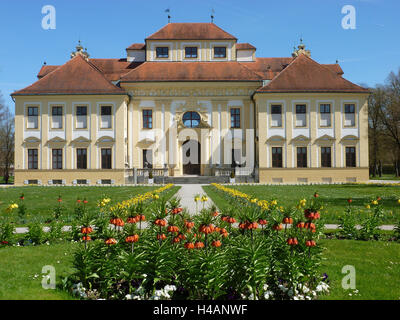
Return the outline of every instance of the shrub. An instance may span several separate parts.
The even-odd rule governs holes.
[[[38,245],[42,244],[47,241],[46,235],[44,231],[43,230],[43,225],[37,222],[35,222],[28,225],[29,230],[27,234],[25,236],[25,240],[29,243],[33,245]]]
[[[13,233],[14,231],[14,227],[10,222],[6,220],[2,220],[0,223],[0,247],[6,245],[10,245],[13,243],[14,239]]]

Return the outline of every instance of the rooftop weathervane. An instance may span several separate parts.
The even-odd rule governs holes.
[[[215,15],[214,17],[215,11],[213,8],[211,11],[211,23],[215,22],[214,21],[214,19]]]
[[[170,12],[170,8],[167,8],[165,11],[165,13],[168,13],[168,23],[170,23],[171,19]]]

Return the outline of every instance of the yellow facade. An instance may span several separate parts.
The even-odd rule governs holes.
[[[131,177],[144,167],[144,150],[150,150],[153,169],[165,169],[169,176],[179,177],[184,176],[188,167],[184,162],[188,152],[186,143],[191,140],[199,143],[200,156],[199,175],[216,176],[226,168],[232,170],[232,154],[239,153],[243,161],[241,170],[260,183],[321,183],[358,182],[368,180],[368,93],[312,92],[261,92],[257,90],[270,82],[271,78],[260,78],[265,70],[260,70],[252,80],[190,81],[113,81],[122,89],[120,94],[15,94],[15,185],[22,185],[36,182],[43,185],[59,183],[70,185],[80,184],[83,180],[90,185],[109,183],[114,184],[124,184],[132,181]],[[147,62],[206,62],[215,65],[231,62],[238,63],[231,68],[237,68],[246,74],[252,72],[249,64],[256,62],[255,49],[242,54],[242,60],[248,64],[239,65],[236,47],[237,42],[231,38],[224,40],[146,40],[146,50],[143,55]],[[189,111],[198,117],[198,126],[194,128],[185,128],[184,117]],[[29,107],[38,107],[37,128],[30,128],[28,111]],[[348,125],[344,109],[346,104],[355,105],[352,127]],[[110,127],[103,128],[102,107],[111,107]],[[78,150],[86,150],[87,169],[78,169]],[[60,107],[62,115],[57,128],[53,128],[53,117],[52,110],[54,106]],[[346,165],[346,149],[354,147],[355,167]],[[81,116],[80,121],[86,121],[86,127],[81,129],[78,123],[77,107],[87,107],[87,116]],[[197,58],[185,58],[185,46],[198,47]],[[213,51],[214,46],[225,46],[226,58],[214,58]],[[298,167],[298,148],[306,151],[306,167]],[[322,167],[322,148],[329,148],[329,167]],[[168,58],[156,58],[156,47],[168,47]],[[295,111],[298,105],[305,106],[305,113],[300,126]],[[274,165],[273,150],[281,150],[281,167]],[[232,128],[232,108],[239,114],[239,127]],[[109,152],[110,168],[103,169],[103,152]],[[329,104],[330,110],[329,115],[321,115],[320,104]],[[146,128],[144,124],[145,112],[151,115],[151,128]],[[281,118],[272,114],[272,106],[281,106]],[[37,154],[37,168],[30,168],[32,160]],[[87,55],[80,48],[74,56],[81,54],[88,61]],[[60,162],[60,168],[54,169],[54,159]],[[63,150],[58,157],[53,154],[53,150]],[[308,50],[299,50],[296,54],[309,54]]]

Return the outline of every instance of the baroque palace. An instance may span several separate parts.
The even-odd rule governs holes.
[[[299,45],[289,57],[277,58],[256,58],[256,48],[248,43],[239,43],[235,37],[212,23],[170,23],[145,39],[145,43],[134,43],[126,49],[126,59],[93,59],[79,44],[66,63],[60,66],[44,65],[37,75],[38,81],[12,94],[15,104],[15,184],[69,185],[120,184],[141,182],[151,172],[154,178],[206,176],[220,178],[236,175],[238,180],[268,183],[327,183],[364,181],[368,179],[368,90],[344,79],[341,67],[337,64],[321,64],[313,60],[303,44]]]

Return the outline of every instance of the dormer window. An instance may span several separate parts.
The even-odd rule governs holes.
[[[214,47],[214,58],[226,58],[226,47]]]
[[[156,50],[156,57],[159,58],[168,58],[169,56],[169,48],[167,47],[157,47]]]
[[[198,48],[196,47],[185,47],[185,58],[197,58],[198,56]]]

